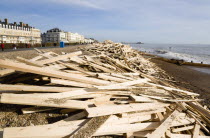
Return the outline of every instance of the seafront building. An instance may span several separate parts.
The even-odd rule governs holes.
[[[58,28],[54,28],[47,31],[47,32],[42,34],[41,36],[42,40],[42,43],[58,43],[62,41],[62,42],[69,43],[91,43],[94,41],[91,39],[86,39],[84,36],[77,33],[67,32],[65,32]]]
[[[61,41],[66,42],[67,42],[66,37],[66,33],[58,28],[54,28],[47,31],[47,32],[42,34],[41,36],[42,40],[42,43],[57,43]]]
[[[41,42],[41,32],[40,30],[30,26],[27,24],[22,23],[24,22],[20,22],[18,25],[16,22],[12,23],[10,23],[9,24],[8,19],[4,19],[4,21],[1,21],[0,19],[0,42],[3,43],[23,43],[36,44],[40,44]]]

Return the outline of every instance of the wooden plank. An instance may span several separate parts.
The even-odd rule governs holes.
[[[205,116],[209,118],[210,120],[210,111],[206,109],[204,109],[204,108],[200,106],[195,104],[196,103],[190,102],[186,103],[188,104],[193,108],[204,115]]]
[[[73,56],[75,57],[72,57],[71,56],[70,61],[72,61],[79,64],[83,65],[86,64],[86,61],[77,56]]]
[[[45,65],[38,63],[40,62],[33,61],[20,57],[16,57],[16,61],[17,60],[23,63],[27,63],[26,64],[38,67],[42,67]]]
[[[180,112],[176,110],[172,112],[169,116],[169,117],[164,120],[161,124],[155,131],[151,133],[152,134],[147,137],[149,138],[161,138],[165,133],[167,129],[171,127],[173,121],[177,116],[179,113]]]
[[[56,84],[64,85],[73,86],[80,87],[91,88],[94,86],[89,84],[78,82],[72,81],[59,79],[53,78],[49,79],[51,80],[51,83]]]
[[[0,59],[0,67],[12,69],[19,71],[33,73],[47,76],[59,78],[75,81],[89,83],[89,84],[102,85],[106,85],[111,83],[109,82],[93,78],[84,77],[84,76],[76,74],[72,74],[59,71],[48,69],[48,70],[38,67],[36,67],[19,63],[11,62],[13,61],[4,60]]]
[[[1,95],[0,103],[12,104],[29,105],[39,106],[50,107],[68,108],[79,109],[84,109],[88,107],[89,105],[93,105],[93,103],[85,101],[67,100],[62,100],[54,98],[47,98],[43,97],[41,98],[34,95],[35,96],[28,96],[17,94],[1,94]]]
[[[43,56],[37,56],[31,59],[29,60],[32,61],[36,61],[43,58]]]
[[[88,117],[104,116],[105,115],[115,114],[128,112],[137,111],[151,110],[153,109],[154,111],[154,109],[168,106],[170,104],[158,103],[144,103],[138,104],[138,103],[136,104],[120,105],[112,105],[100,107],[95,107],[86,109],[86,110],[88,113]]]
[[[5,128],[4,130],[3,137],[6,138],[43,138],[62,138],[71,134],[72,133],[82,125],[84,125],[86,122],[86,120],[78,120],[76,121],[65,121],[64,123],[52,124],[35,126],[21,127],[15,127]]]
[[[62,65],[66,66],[66,67],[80,72],[87,75],[91,76],[95,76],[95,73],[89,72],[88,72],[82,68],[79,67],[72,63],[65,63],[58,61],[58,63],[60,63]]]
[[[161,85],[147,82],[147,84],[158,87],[162,88],[169,91],[177,91],[182,93],[186,95],[198,96],[200,95],[192,92],[191,92],[179,89],[175,88],[173,88]]]
[[[75,121],[66,121],[62,123],[43,125],[37,126],[19,127],[15,127],[5,128],[4,130],[3,137],[6,138],[41,138],[39,137],[45,138],[43,137],[50,138],[61,138],[66,137],[70,135],[82,126],[88,121],[86,120],[79,120]],[[140,131],[153,130],[157,128],[159,124],[160,123],[155,122],[151,122],[153,123],[144,123],[130,124],[110,125],[103,125],[98,129],[94,135],[95,136],[102,135],[115,134],[116,132],[123,133],[136,131]]]
[[[75,56],[81,55],[83,53],[81,51],[77,51],[77,52],[70,53],[65,55],[59,55],[55,57],[54,57],[44,60],[39,61],[40,64],[47,64],[61,60],[67,59]]]
[[[152,130],[156,129],[159,125],[159,123],[157,122],[151,122],[149,123],[142,123],[128,124],[112,125],[104,125],[99,128],[94,135],[95,136],[105,135],[109,135],[121,133],[133,132],[137,131],[141,131]]]
[[[128,80],[123,79],[115,77],[108,75],[100,73],[98,73],[96,74],[97,78],[98,78],[110,81],[123,82],[127,82]]]
[[[147,121],[153,119],[152,115],[151,114],[149,115],[133,116],[117,117],[119,116],[113,115],[112,114],[112,118],[107,120],[106,122],[107,126],[109,123],[109,125],[120,124],[129,124],[139,122]]]
[[[80,88],[75,88],[63,87],[59,87],[43,86],[38,86],[24,85],[20,85],[4,84],[0,84],[0,90],[3,91],[20,91],[24,92],[22,91],[27,92],[65,92],[70,91],[77,90]]]
[[[93,67],[101,70],[105,72],[106,73],[113,73],[115,71],[110,69],[109,69],[105,67],[98,65],[94,63],[88,63],[89,65]]]
[[[132,81],[124,82],[122,83],[118,83],[110,85],[104,86],[95,86],[96,88],[101,89],[120,89],[127,88],[128,86],[132,86],[132,85],[145,83],[150,80],[145,78],[144,79],[140,79]]]
[[[194,128],[194,125],[190,125],[192,126],[186,126],[179,128],[173,128],[172,131],[173,132],[175,133],[178,132],[189,130]]]
[[[159,109],[147,110],[142,112],[140,111],[141,112],[129,113],[124,113],[123,112],[122,117],[131,117],[142,116],[154,114],[160,112],[164,112],[167,110],[164,108],[157,108]]]
[[[158,112],[159,113],[156,113],[159,119],[159,121],[162,121],[164,119],[164,115],[163,117],[162,113]]]
[[[200,125],[199,126],[196,122],[195,127],[193,131],[193,135],[192,138],[198,138],[199,137]]]

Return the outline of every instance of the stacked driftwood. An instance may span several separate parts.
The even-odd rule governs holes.
[[[23,113],[31,113],[54,110],[55,108],[60,109],[62,113],[78,112],[64,119],[52,124],[36,126],[5,128],[3,134],[5,138],[31,138],[46,137],[50,138],[54,137],[59,138],[63,137],[82,138],[107,135],[120,137],[124,136],[129,137],[147,137],[151,138],[164,137],[196,137],[200,138],[209,136],[210,114],[208,109],[199,104],[198,94],[177,88],[170,85],[164,81],[157,79],[154,74],[158,72],[153,64],[139,55],[137,51],[133,50],[129,46],[109,41],[102,43],[95,44],[85,49],[91,54],[84,54],[80,51],[69,53],[62,53],[62,56],[52,52],[46,52],[36,49],[39,55],[31,59],[25,59],[19,56],[15,61],[7,60],[0,60],[0,67],[5,69],[0,71],[1,76],[0,81],[5,84],[0,84],[1,97],[0,103],[11,104],[30,105],[34,107],[21,109]]]

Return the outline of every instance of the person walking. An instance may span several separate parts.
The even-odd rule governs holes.
[[[13,50],[16,50],[17,49],[16,44],[11,45],[13,46]]]
[[[4,51],[4,47],[5,48],[3,43],[1,43],[1,47],[2,51]]]
[[[56,45],[58,44],[54,43],[54,47],[56,47]]]

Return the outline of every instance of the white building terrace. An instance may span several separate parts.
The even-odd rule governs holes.
[[[41,35],[42,39],[42,43],[58,43],[62,41],[66,43],[91,43],[94,41],[90,39],[85,39],[84,36],[77,33],[67,32],[65,32],[58,28],[54,28],[49,30],[45,33],[44,33]]]
[[[10,23],[9,24],[8,19],[4,19],[4,21],[1,21],[0,19],[0,42],[3,43],[25,43],[36,44],[40,44],[41,42],[41,32],[40,30],[30,26],[27,24],[22,23],[24,22],[20,22],[18,25],[16,22],[12,23]]]

